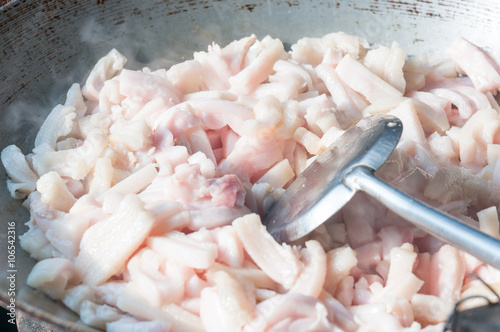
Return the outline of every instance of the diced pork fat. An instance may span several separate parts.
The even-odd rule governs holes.
[[[500,68],[488,54],[464,38],[459,36],[451,45],[448,51],[448,56],[455,61],[458,66],[470,77],[477,89],[484,92],[487,91],[494,91],[500,89]]]
[[[238,280],[222,270],[212,274],[214,286],[203,289],[201,293],[200,314],[204,327],[207,332],[228,331],[241,331],[243,326],[253,318],[256,303],[255,294],[250,284],[243,279]]]
[[[63,258],[49,258],[41,261],[36,264],[35,265],[28,276],[27,283],[30,287],[36,288],[42,291],[54,299],[59,299],[63,298],[67,285],[72,281],[75,276],[73,265],[70,260]]]
[[[25,197],[35,190],[38,177],[31,168],[26,158],[18,147],[14,145],[10,145],[3,149],[1,153],[1,161],[9,177],[7,180],[7,186],[12,197],[16,199],[21,199]]]
[[[238,40],[223,48],[216,44],[171,69],[133,71],[122,68],[126,59],[114,50],[96,64],[82,90],[75,83],[68,92],[66,103],[53,109],[37,136],[33,153],[25,157],[17,147],[9,146],[2,151],[2,161],[9,176],[8,187],[13,197],[23,199],[32,212],[28,231],[20,237],[20,245],[38,261],[28,278],[28,284],[63,302],[88,325],[111,331],[315,331],[434,331],[443,328],[443,322],[459,298],[485,292],[467,273],[475,272],[497,290],[500,271],[408,224],[366,195],[358,194],[331,221],[294,246],[276,243],[262,224],[258,213],[263,216],[292,180],[355,121],[370,114],[389,113],[400,117],[404,125],[403,140],[378,175],[393,185],[456,216],[498,238],[498,196],[500,143],[496,77],[499,68],[494,57],[461,38],[450,49],[462,75],[452,66],[429,67],[414,59],[407,59],[399,45],[371,47],[359,37],[336,33],[321,38],[301,38],[287,54],[280,40],[267,37],[259,41],[254,35]],[[473,67],[468,60],[477,59]]]
[[[155,218],[150,212],[144,209],[144,206],[140,199],[132,195],[127,195],[123,200],[117,212],[111,216],[93,225],[84,234],[80,246],[80,251],[75,261],[75,269],[84,282],[90,285],[98,285],[103,283],[109,278],[119,272],[124,268],[126,261],[137,248],[143,243],[154,224]]]
[[[286,54],[282,42],[278,39],[274,39],[268,36],[262,39],[261,44],[262,42],[264,47],[263,49],[254,60],[238,73],[229,79],[230,91],[239,94],[245,95],[251,92],[261,83],[266,80],[273,71],[274,63]]]
[[[347,54],[335,69],[342,82],[365,97],[371,104],[381,100],[394,98],[403,96],[401,92],[389,84],[372,72],[366,67],[351,56]]]
[[[107,55],[100,59],[94,67],[89,75],[85,84],[82,89],[83,95],[88,99],[94,101],[99,101],[99,94],[104,85],[105,82],[113,77],[119,73],[123,68],[127,60],[122,54],[120,54],[117,50],[113,49]]]
[[[285,244],[281,245],[276,242],[261,223],[259,215],[254,214],[249,214],[235,220],[233,224],[240,238],[247,253],[264,272],[275,281],[281,284],[286,288],[290,288],[295,282],[300,270],[300,263],[296,254],[291,247]]]
[[[169,332],[170,330],[171,324],[165,321],[158,320],[146,321],[139,321],[131,317],[123,317],[118,320],[111,322],[106,323],[106,332],[121,332],[125,331],[132,332]]]

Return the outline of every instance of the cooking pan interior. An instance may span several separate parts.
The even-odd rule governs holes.
[[[189,0],[177,1],[162,0],[146,1],[120,0],[72,1],[27,0],[11,2],[0,9],[0,150],[10,144],[16,144],[27,154],[41,123],[53,106],[64,100],[64,94],[73,82],[83,83],[94,63],[112,48],[116,48],[130,59],[127,68],[138,69],[146,65],[153,68],[168,67],[172,64],[192,57],[194,51],[203,50],[213,42],[223,45],[252,33],[261,38],[267,35],[280,38],[289,46],[303,36],[318,37],[331,32],[340,31],[361,36],[371,42],[389,44],[396,40],[410,54],[427,56],[433,60],[445,57],[446,48],[456,36],[461,35],[478,44],[500,50],[500,39],[492,37],[498,32],[500,21],[500,8],[485,0],[472,2],[447,0],[437,1],[409,0],[404,2],[391,0],[283,1],[260,0],[224,1]],[[77,322],[78,317],[60,305],[26,286],[26,278],[34,262],[17,244],[14,267],[8,267],[7,242],[7,224],[13,220],[16,224],[16,237],[25,231],[24,223],[29,219],[28,213],[10,197],[5,184],[6,172],[0,165],[0,226],[0,300],[5,307],[10,302],[8,273],[15,273],[16,310],[21,310],[62,327],[80,330],[91,330]]]

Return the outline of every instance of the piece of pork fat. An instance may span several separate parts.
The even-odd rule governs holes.
[[[132,317],[123,316],[123,317],[115,321],[106,323],[106,332],[121,332],[125,331],[130,332],[169,332],[171,329],[171,324],[167,322],[158,320],[148,321],[139,321]]]
[[[64,212],[68,212],[75,203],[76,199],[73,195],[69,190],[65,183],[58,173],[53,171],[46,173],[39,178],[36,184],[37,190],[41,195],[42,202],[46,204],[51,206],[56,209]]]
[[[141,293],[132,284],[128,284],[124,291],[120,293],[117,301],[117,305],[119,309],[141,319],[152,321],[158,320],[168,322],[171,326],[171,330],[177,332],[204,332],[204,329],[201,320],[199,316],[188,311],[176,304],[165,305],[159,308],[152,307],[143,297],[148,295]]]
[[[62,299],[64,295],[67,285],[72,282],[75,276],[75,273],[73,265],[70,260],[63,258],[49,258],[38,262],[35,265],[28,276],[27,283],[30,287],[36,288],[48,295],[54,299]]]
[[[251,46],[257,39],[256,34],[251,35],[243,38],[232,42],[222,48],[221,53],[222,57],[227,64],[230,71],[232,75],[234,75],[241,71],[244,67],[244,62],[248,51]]]
[[[242,182],[250,182],[253,176],[259,172],[267,169],[283,159],[283,150],[284,142],[275,138],[272,132],[265,128],[262,130],[256,129],[249,135],[244,135],[237,141],[234,148],[225,160],[220,163],[219,167],[223,172],[237,175]]]
[[[403,73],[403,69],[406,58],[406,52],[401,48],[397,42],[393,42],[390,48],[382,45],[369,50],[368,51],[363,59],[363,64],[369,69],[385,81],[390,84],[402,93],[405,94],[406,82]]]
[[[480,230],[489,235],[493,237],[500,238],[499,230],[500,228],[498,213],[497,208],[493,206],[486,209],[484,209],[478,212],[477,215],[479,222]]]
[[[461,292],[465,273],[465,264],[459,250],[449,245],[443,245],[438,252],[432,255],[429,277],[429,280],[424,281],[429,284],[429,294],[437,296],[446,302],[454,302],[460,299]]]
[[[356,256],[356,252],[348,246],[345,246],[328,251],[327,256],[327,260],[326,264],[327,268],[327,272],[325,280],[324,288],[329,294],[335,295],[336,291],[343,279],[349,275],[352,268],[356,266],[358,262]]]
[[[214,286],[205,288],[201,291],[200,316],[204,327],[207,332],[230,331],[242,331],[243,326],[251,320],[253,315],[256,304],[255,291],[252,284],[244,279],[237,279],[223,271],[219,271],[210,276],[214,279],[208,281]]]
[[[148,248],[144,248],[131,258],[127,265],[127,270],[128,274],[126,278],[129,281],[125,287],[132,287],[140,294],[144,294],[143,299],[151,306],[157,308],[168,304],[175,303],[179,304],[185,296],[185,282],[195,275],[194,269],[183,266],[179,266],[172,262],[167,260],[156,252]],[[123,291],[124,288],[119,291]]]
[[[9,178],[7,181],[7,186],[11,195],[15,199],[23,199],[35,190],[38,177],[31,168],[25,156],[17,146],[13,145],[9,145],[3,149],[0,155],[1,160]]]
[[[263,46],[258,45],[257,47],[262,47],[256,58],[249,63],[238,73],[230,78],[229,77],[230,91],[238,95],[247,95],[254,91],[257,86],[266,80],[273,72],[273,67],[276,61],[281,58],[285,58],[288,56],[284,49],[282,42],[278,39],[274,39],[269,36],[265,36],[261,41],[255,41]]]
[[[277,295],[257,304],[254,318],[244,326],[243,332],[247,332],[274,331],[272,332],[285,331],[341,331],[334,324],[334,315],[325,304],[313,297],[293,292],[289,292],[282,295]]]
[[[310,240],[305,243],[305,248],[301,249],[300,254],[303,262],[305,266],[304,267],[293,286],[291,287],[290,291],[318,298],[322,291],[327,273],[327,257],[324,250],[318,241]]]
[[[201,80],[202,86],[201,90],[228,90],[230,86],[229,79],[233,74],[229,67],[229,63],[223,58],[221,48],[218,44],[213,43],[208,46],[208,52],[194,52],[194,59],[200,63],[202,69],[201,74]]]
[[[80,180],[84,179],[94,166],[101,153],[106,146],[107,140],[105,136],[98,132],[92,132],[87,138],[82,145],[73,149],[57,151],[54,151],[49,148],[42,152],[33,154],[32,159],[33,167],[38,175],[42,175],[53,170],[63,177],[68,177],[76,180]]]
[[[394,98],[402,97],[402,93],[371,71],[360,62],[356,60],[350,55],[346,54],[335,69],[339,77],[343,83],[362,95],[371,103],[375,103],[381,101]]]
[[[278,244],[266,230],[257,214],[249,214],[234,220],[233,225],[244,247],[246,252],[259,267],[263,271],[272,279],[287,289],[293,286],[301,270],[301,265],[297,253],[287,244]]]
[[[167,77],[169,81],[173,84],[176,89],[180,91],[183,95],[200,91],[203,87],[202,76],[203,69],[201,63],[197,60],[188,60],[171,66],[167,72]]]
[[[19,236],[19,241],[21,248],[31,255],[30,256],[37,260],[41,260],[61,255],[52,245],[47,238],[44,232],[36,225],[34,225],[32,219],[24,225],[28,226],[28,230],[23,234]]]
[[[127,60],[123,55],[113,48],[108,54],[99,60],[90,73],[82,90],[83,95],[90,101],[98,101],[100,92],[103,87],[105,82],[119,73],[123,68]]]
[[[211,242],[199,241],[181,232],[173,231],[161,237],[152,237],[148,238],[148,246],[160,255],[166,259],[171,259],[179,264],[198,269],[207,269],[215,262],[218,252],[216,243]]]
[[[98,285],[103,283],[112,276],[121,271],[125,265],[126,261],[137,248],[143,243],[153,226],[155,219],[154,215],[150,212],[144,209],[144,204],[139,198],[134,195],[126,195],[115,213],[109,217],[100,221],[89,228],[84,234],[80,244],[80,251],[75,261],[75,268],[84,282],[90,285]]]
[[[365,55],[367,47],[369,46],[367,41],[355,35],[349,35],[342,32],[336,32],[334,33],[328,34],[320,38],[310,38],[308,37],[299,39],[296,43],[292,45],[290,53],[293,59],[299,63],[304,63],[316,66],[322,62],[326,53],[330,50],[338,51],[344,54],[349,53],[356,59]]]
[[[351,123],[362,117],[362,110],[366,108],[368,104],[363,98],[348,86],[343,84],[334,68],[327,64],[321,64],[316,67],[316,73],[318,76],[325,84],[332,97],[334,103],[339,110],[345,113],[344,115],[350,119],[346,121]]]
[[[476,88],[482,92],[491,91],[497,91],[500,87],[500,69],[498,65],[488,54],[472,43],[462,37],[458,37],[451,45],[447,53],[448,55],[467,76],[470,77]]]
[[[465,123],[461,130],[460,135],[459,144],[460,160],[461,166],[468,167],[475,165],[482,167],[486,165],[487,161],[487,144],[500,143],[500,118],[495,110],[487,108],[478,111]]]
[[[431,325],[435,325],[447,320],[454,307],[453,303],[448,302],[444,301],[439,297],[433,295],[419,294],[414,294],[411,300],[411,303],[415,320],[418,322],[424,327]]]
[[[167,73],[162,71],[154,72],[153,73],[146,71],[138,71],[123,69],[118,77],[119,79],[119,90],[120,94],[126,97],[138,99],[144,102],[147,102],[159,97],[163,99],[167,105],[174,105],[180,102],[181,94],[167,78]]]
[[[114,307],[103,304],[97,304],[88,300],[84,300],[81,305],[79,314],[80,319],[84,324],[95,327],[101,329],[105,329],[107,323],[119,320],[123,315],[121,311]]]
[[[79,244],[83,234],[89,226],[89,218],[85,215],[65,213],[43,202],[41,192],[33,192],[30,196],[30,205],[31,217],[35,227],[39,228],[44,234],[45,239],[48,240],[53,247],[53,256],[63,256],[68,258],[72,258],[78,254]],[[33,252],[33,243],[28,243],[27,240],[32,237],[27,235],[21,242],[27,245],[28,252]],[[97,214],[97,218],[102,215]],[[36,232],[36,228],[32,230]]]
[[[36,136],[34,146],[37,147],[44,143],[49,145],[52,149],[56,149],[56,144],[61,136],[62,137],[68,135],[72,131],[74,122],[76,118],[76,108],[72,106],[57,105],[50,113],[43,123]]]

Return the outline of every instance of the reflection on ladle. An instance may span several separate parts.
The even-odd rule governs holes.
[[[398,143],[403,129],[401,121],[393,116],[379,115],[362,119],[349,129],[308,167],[300,175],[287,189],[277,202],[270,208],[263,220],[269,232],[279,243],[295,241],[308,234],[327,220],[347,203],[357,191],[363,191],[376,199],[398,215],[438,238],[466,252],[495,267],[500,269],[500,241],[441,212],[401,192],[375,176],[374,172],[384,164]]]

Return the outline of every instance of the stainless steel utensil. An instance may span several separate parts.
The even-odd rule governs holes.
[[[402,133],[402,123],[397,117],[385,115],[364,118],[350,128],[309,166],[299,176],[271,208],[263,219],[268,231],[279,242],[288,242],[297,240],[306,235],[328,219],[345,205],[357,191],[363,191],[376,199],[397,214],[429,233],[475,256],[490,265],[500,268],[500,241],[445,214],[403,193],[375,176],[374,172],[382,166],[395,148]]]

